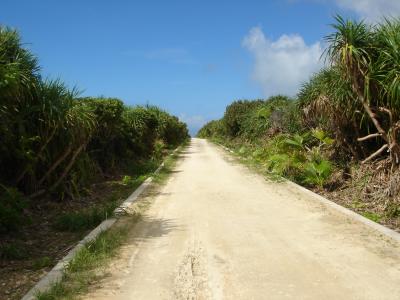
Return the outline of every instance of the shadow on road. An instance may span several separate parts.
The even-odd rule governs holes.
[[[134,233],[132,236],[133,241],[144,241],[149,239],[161,237],[167,235],[173,231],[182,230],[180,226],[176,224],[173,220],[169,219],[164,219],[154,218],[143,216]]]

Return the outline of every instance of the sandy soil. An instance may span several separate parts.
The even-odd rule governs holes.
[[[143,219],[135,227],[126,246],[122,247],[120,257],[114,261],[108,271],[109,275],[91,289],[86,299],[375,299],[400,299],[400,245],[382,236],[360,223],[351,220],[338,212],[326,207],[295,187],[283,183],[269,182],[238,164],[221,149],[203,140],[193,139],[168,182],[160,192]]]

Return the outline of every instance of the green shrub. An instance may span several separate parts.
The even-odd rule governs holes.
[[[98,177],[111,175],[129,168],[132,174],[139,175],[147,160],[153,164],[161,159],[164,149],[175,148],[189,137],[187,126],[176,117],[154,106],[141,106],[127,107],[120,99],[99,97],[78,98],[78,90],[69,88],[59,80],[42,80],[37,59],[21,42],[18,32],[0,25],[0,171],[0,184],[3,184],[0,193],[0,231],[14,230],[20,226],[23,206],[22,196],[16,193],[17,189],[34,201],[46,194],[57,195],[61,200],[67,195],[72,197],[79,196],[81,190]],[[131,170],[137,166],[138,170]]]
[[[214,120],[207,123],[201,128],[197,134],[198,137],[203,138],[210,138],[215,139],[224,138],[226,135],[225,125],[222,119],[220,120]]]
[[[256,100],[252,101],[244,100],[240,100],[234,102],[226,107],[226,110],[223,119],[225,126],[226,132],[229,137],[234,137],[238,136],[242,129],[243,124],[247,118],[247,114],[252,110],[260,107],[265,102],[262,100]]]
[[[147,176],[143,175],[140,176],[136,178],[131,177],[133,176],[126,175],[124,177],[123,175],[122,182],[123,184],[132,188],[136,188],[137,187],[146,180]]]
[[[54,228],[61,231],[69,231],[73,232],[85,230],[94,228],[98,225],[104,220],[113,216],[113,213],[118,204],[114,201],[105,205],[93,207],[92,209],[75,212],[70,212],[60,215],[57,219],[54,224]]]
[[[365,212],[361,214],[363,215],[363,216],[375,222],[379,222],[381,220],[381,216],[375,213],[371,212]]]
[[[292,165],[292,162],[288,154],[283,153],[281,154],[275,154],[270,156],[267,161],[267,165],[269,170],[273,173],[282,176],[284,176]]]
[[[0,184],[0,232],[13,231],[17,230],[26,222],[27,218],[23,213],[24,208],[27,206],[27,202],[21,193],[15,188],[11,188]]]
[[[32,269],[35,270],[39,270],[48,267],[52,266],[54,263],[54,262],[50,257],[46,256],[43,257],[39,258],[38,258],[33,261],[32,265]]]
[[[21,260],[27,258],[28,256],[25,246],[19,243],[14,242],[9,244],[0,245],[0,258],[5,259],[10,259]]]
[[[91,159],[94,159],[102,170],[108,170],[116,167],[120,158],[126,155],[128,144],[125,140],[124,131],[124,120],[122,116],[125,109],[123,102],[121,100],[113,98],[87,98],[78,99],[82,102],[89,106],[93,111],[98,125],[88,145],[87,149],[90,154]]]
[[[304,167],[304,182],[307,184],[316,185],[320,187],[322,187],[326,182],[329,178],[332,173],[332,166],[330,162],[326,160],[323,160],[319,162],[314,161],[310,162],[307,162]]]
[[[161,160],[164,154],[164,153],[166,146],[163,140],[157,140],[155,143],[154,147],[153,158],[157,160]]]

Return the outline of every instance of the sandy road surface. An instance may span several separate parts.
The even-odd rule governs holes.
[[[191,145],[184,153],[171,178],[159,194],[144,218],[135,228],[128,245],[121,250],[120,258],[115,261],[110,270],[110,275],[103,280],[87,295],[87,299],[372,299],[400,299],[400,250],[399,245],[333,210],[325,207],[300,190],[284,183],[270,183],[234,162],[219,148],[203,140],[193,139]]]

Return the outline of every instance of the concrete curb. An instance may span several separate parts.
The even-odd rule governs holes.
[[[285,183],[293,187],[298,189],[311,196],[316,200],[324,205],[333,209],[337,211],[358,222],[362,223],[367,226],[380,233],[400,243],[400,233],[397,232],[391,229],[373,221],[357,213],[334,202],[326,198],[307,189],[306,188],[286,179],[285,178]]]
[[[62,280],[65,269],[70,262],[74,257],[78,251],[88,243],[96,239],[100,233],[107,230],[116,222],[118,217],[126,213],[129,208],[148,187],[153,180],[154,175],[159,173],[165,165],[163,161],[160,166],[153,172],[152,176],[148,177],[120,206],[115,209],[114,213],[115,217],[105,220],[80,241],[78,243],[74,248],[69,251],[67,255],[60,260],[40,281],[25,294],[21,300],[35,300],[38,293],[44,292],[51,288],[52,285]],[[177,148],[170,154],[168,156],[175,154],[179,148]]]
[[[283,178],[285,183],[292,187],[297,189],[311,196],[315,200],[321,203],[327,207],[331,208],[339,212],[353,220],[363,224],[377,232],[389,238],[394,240],[400,244],[400,233],[397,232],[380,224],[376,223],[365,217],[328,199],[316,193],[285,178]],[[217,144],[230,153],[234,153],[232,150],[220,144]]]
[[[225,150],[233,154],[236,153],[234,151],[223,145],[218,143],[214,143],[220,146]]]

